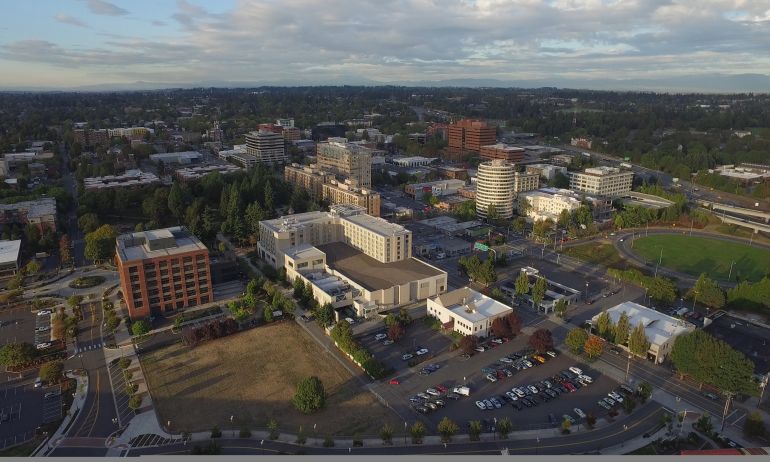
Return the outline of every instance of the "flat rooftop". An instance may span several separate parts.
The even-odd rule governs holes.
[[[665,314],[655,310],[630,301],[627,301],[606,310],[610,317],[613,323],[617,323],[622,313],[626,313],[629,319],[629,324],[632,329],[641,322],[645,328],[646,337],[652,344],[659,345],[680,334],[694,329],[693,325],[684,321]],[[595,322],[599,315],[597,314],[591,321]]]
[[[359,213],[358,215],[347,216],[343,219],[383,236],[394,236],[408,233],[408,231],[401,225],[389,222],[381,218]]]
[[[0,241],[0,264],[14,263],[18,261],[19,254],[20,250],[21,240],[11,240],[5,241]]]
[[[317,246],[319,250],[326,254],[327,265],[337,270],[370,291],[385,289],[410,282],[441,275],[446,273],[422,262],[414,258],[390,263],[383,263],[366,255],[354,248],[342,242],[336,242]]]
[[[124,234],[117,237],[117,251],[120,258],[123,262],[165,257],[176,255],[189,252],[208,250],[199,240],[183,226],[175,227]]]
[[[713,319],[712,323],[705,327],[704,331],[727,343],[742,353],[755,364],[755,373],[760,374],[770,373],[770,356],[767,351],[770,346],[770,328],[728,314],[724,314]]]
[[[470,322],[480,322],[491,317],[497,316],[504,313],[514,311],[511,307],[471,289],[467,287],[465,287],[437,296],[435,301],[445,308],[451,311],[456,315]]]

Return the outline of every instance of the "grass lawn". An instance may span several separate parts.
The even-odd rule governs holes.
[[[318,437],[330,434],[351,436],[357,433],[375,435],[386,421],[396,428],[401,422],[393,412],[383,406],[333,358],[326,353],[295,322],[284,322],[249,330],[232,336],[204,343],[193,350],[178,343],[142,357],[142,362],[161,422],[171,421],[175,430],[204,431],[218,425],[222,430],[246,425],[253,429],[266,427],[269,418],[275,418],[284,432],[296,433],[301,425],[306,436],[313,436],[313,425],[317,424]],[[295,410],[291,402],[298,380],[311,375],[319,376],[327,393],[326,407],[318,413],[307,416]]]
[[[617,250],[612,244],[591,242],[566,248],[563,253],[586,262],[614,268],[623,269],[627,268],[626,262],[622,259]]]
[[[742,244],[700,237],[681,235],[656,235],[635,239],[633,250],[639,255],[651,262],[657,263],[662,248],[662,266],[697,276],[701,273],[705,273],[712,278],[727,279],[732,261],[735,262],[732,273],[733,279],[737,276],[753,281],[757,281],[770,271],[770,251]]]

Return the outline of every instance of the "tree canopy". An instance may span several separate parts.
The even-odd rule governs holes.
[[[296,409],[305,414],[310,414],[315,412],[324,407],[326,400],[326,393],[323,385],[320,379],[316,375],[302,379],[298,384],[292,402]]]

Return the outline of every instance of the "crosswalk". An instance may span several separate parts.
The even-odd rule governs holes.
[[[103,347],[103,343],[99,342],[94,342],[96,343],[88,344],[80,344],[74,349],[75,354],[78,354],[87,351],[99,349]]]

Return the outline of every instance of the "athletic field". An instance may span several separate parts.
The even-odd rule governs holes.
[[[654,266],[660,257],[662,248],[662,262],[660,266],[697,276],[704,272],[711,278],[727,280],[731,264],[734,261],[732,272],[733,281],[738,276],[753,281],[757,281],[770,272],[770,251],[755,246],[751,247],[745,244],[693,236],[668,234],[636,238],[632,250],[640,256],[644,258]]]

